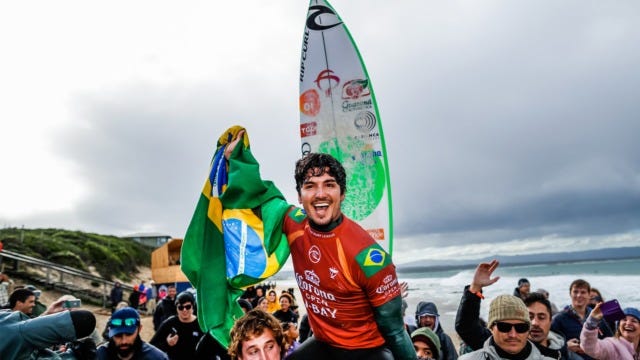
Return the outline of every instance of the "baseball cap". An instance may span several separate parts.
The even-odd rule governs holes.
[[[140,324],[140,317],[138,311],[130,307],[126,307],[121,309],[114,312],[111,317],[108,323],[109,331],[109,338],[113,337],[116,335],[124,333],[129,334],[133,334],[136,330]]]

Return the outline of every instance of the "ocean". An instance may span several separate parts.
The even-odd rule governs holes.
[[[551,302],[561,309],[570,303],[569,286],[573,280],[580,278],[587,281],[601,292],[605,300],[617,299],[622,307],[633,307],[640,308],[640,259],[595,261],[514,266],[501,266],[494,272],[494,276],[500,276],[500,280],[491,286],[484,289],[485,300],[481,303],[481,316],[487,320],[489,303],[493,297],[503,294],[512,294],[519,278],[526,278],[530,281],[532,292],[541,287],[549,292]],[[398,272],[398,278],[409,283],[408,308],[406,313],[408,321],[412,319],[417,305],[420,301],[432,301],[438,306],[441,323],[446,332],[451,334],[455,333],[454,326],[455,316],[465,285],[469,284],[473,276],[474,269],[460,270],[432,271],[406,273]],[[278,288],[296,288],[296,295],[299,294],[295,282],[292,278],[277,281]]]

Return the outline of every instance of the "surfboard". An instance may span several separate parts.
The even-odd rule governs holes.
[[[381,121],[371,81],[360,53],[348,29],[333,7],[325,0],[311,0],[306,19],[301,52],[299,95],[301,151],[303,156],[311,152],[329,153],[342,162],[347,174],[347,192],[342,207],[343,213],[360,224],[387,252],[392,253],[393,239],[391,189],[388,163]]]

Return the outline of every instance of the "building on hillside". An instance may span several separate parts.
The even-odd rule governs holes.
[[[169,235],[158,233],[136,233],[129,235],[123,236],[123,238],[131,240],[153,248],[157,248],[167,243],[172,237]]]

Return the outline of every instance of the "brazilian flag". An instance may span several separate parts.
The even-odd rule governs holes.
[[[280,270],[289,256],[288,242],[282,231],[282,220],[290,206],[272,182],[261,180],[258,163],[251,153],[246,131],[227,162],[224,156],[225,147],[237,137],[243,127],[233,126],[219,137],[208,178],[205,183],[183,243],[181,257],[181,269],[197,291],[198,312],[197,316],[202,330],[208,332],[223,346],[228,347],[230,330],[235,321],[244,314],[237,301],[246,287],[260,283]]]

